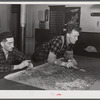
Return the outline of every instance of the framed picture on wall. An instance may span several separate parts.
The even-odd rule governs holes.
[[[77,22],[80,26],[80,16],[81,12],[79,11],[81,11],[81,7],[66,7],[65,12],[65,23],[72,22]]]

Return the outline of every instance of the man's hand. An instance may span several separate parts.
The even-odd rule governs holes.
[[[29,66],[31,61],[29,60],[24,60],[20,65],[20,67],[21,69],[25,67]]]
[[[66,63],[65,66],[65,67],[69,68],[74,67],[74,64],[70,61]]]
[[[70,62],[70,61],[76,66],[78,64],[74,58],[73,59],[69,59],[68,62]]]
[[[32,65],[31,61],[27,69],[25,70],[31,70],[33,67],[33,63]]]
[[[17,65],[14,65],[14,69],[21,69],[27,67],[33,67],[33,63],[32,65],[31,60],[24,60],[21,64]]]
[[[71,59],[71,61],[69,58],[68,62],[62,62],[61,65],[66,67],[69,68],[73,67],[74,68],[77,64],[77,63],[75,59]]]
[[[69,68],[74,67],[74,65],[71,61],[69,62],[62,62],[61,65],[62,66]]]

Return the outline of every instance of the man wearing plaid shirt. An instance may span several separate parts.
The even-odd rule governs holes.
[[[0,34],[0,78],[5,75],[6,75],[7,71],[8,73],[19,69],[22,69],[27,66],[29,69],[29,67],[32,68],[33,66],[33,64],[32,64],[30,59],[27,57],[21,52],[16,48],[14,46],[14,40],[13,35],[9,32],[4,32]]]
[[[77,63],[75,59],[73,57],[73,44],[75,44],[78,39],[79,33],[81,29],[81,28],[78,27],[77,23],[75,24],[76,23],[67,25],[67,27],[63,29],[65,34],[66,35],[63,35],[57,36],[50,40],[50,41],[43,44],[42,45],[41,47],[36,49],[36,51],[32,56],[32,58],[34,61],[39,60],[46,60],[49,62],[47,63],[56,64],[62,66],[64,66],[68,68],[73,67],[76,65],[77,65]],[[67,62],[62,61],[59,59],[58,58],[61,57],[65,57],[65,58]]]

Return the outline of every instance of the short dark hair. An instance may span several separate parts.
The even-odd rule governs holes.
[[[3,39],[4,40],[7,38],[11,38],[15,36],[11,33],[9,32],[2,32],[0,35],[0,43]]]
[[[81,32],[82,28],[81,30],[81,26],[80,28],[78,23],[68,23],[68,24],[64,26],[65,32],[66,33],[71,33],[73,29],[74,30],[80,32]]]

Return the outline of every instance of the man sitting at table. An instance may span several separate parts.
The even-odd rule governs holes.
[[[22,69],[26,67],[28,68],[32,68],[33,66],[33,64],[32,64],[30,59],[27,57],[21,52],[16,48],[14,46],[14,39],[13,35],[9,32],[4,32],[0,34],[0,78],[4,77],[7,73],[12,72],[15,70]]]
[[[64,35],[60,35],[55,37],[48,42],[47,42],[43,44],[38,48],[36,49],[35,53],[33,53],[32,57],[33,61],[37,62],[38,61],[48,61],[48,63],[59,65],[64,66],[68,68],[76,66],[77,64],[76,60],[73,57],[73,44],[75,44],[78,39],[79,33],[81,30],[81,29],[78,24],[79,23],[71,23],[66,25],[65,24],[65,28],[63,30]],[[61,59],[57,59],[61,57],[65,57],[66,61],[65,62],[60,60]]]

